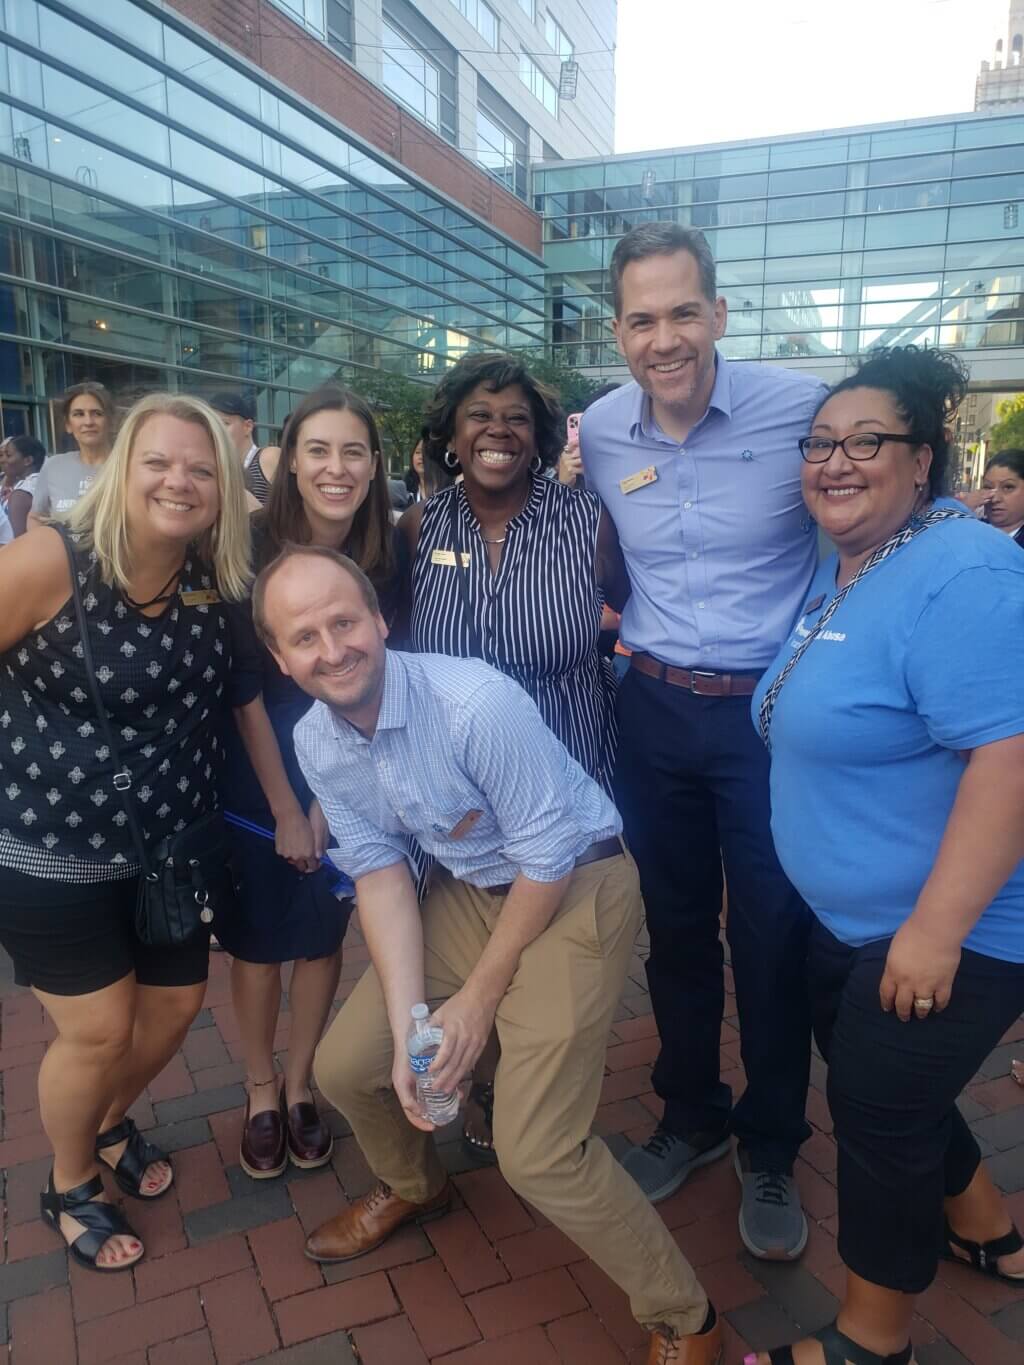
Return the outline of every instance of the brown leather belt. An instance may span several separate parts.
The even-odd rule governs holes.
[[[647,654],[634,652],[630,659],[630,667],[647,676],[690,691],[696,695],[718,697],[744,697],[753,695],[760,680],[761,674],[733,674],[687,669],[664,664]]]
[[[613,836],[593,843],[576,858],[574,866],[577,869],[591,863],[619,855],[624,852],[623,842],[620,836]],[[513,883],[507,883],[489,887],[483,889],[493,896],[506,896],[509,892]]]

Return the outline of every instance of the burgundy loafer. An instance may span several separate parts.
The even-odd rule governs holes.
[[[326,1165],[330,1160],[333,1149],[333,1137],[321,1119],[313,1102],[301,1102],[287,1107],[286,1119],[288,1159],[299,1169],[313,1169]]]
[[[251,1116],[249,1111],[251,1099],[247,1101],[239,1153],[241,1168],[253,1179],[267,1179],[281,1176],[288,1163],[283,1091],[278,1108]]]

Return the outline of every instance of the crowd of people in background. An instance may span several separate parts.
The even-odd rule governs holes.
[[[40,1109],[54,1160],[40,1209],[85,1269],[124,1272],[145,1254],[126,1214],[103,1194],[102,1164],[131,1199],[158,1199],[173,1185],[173,1162],[127,1117],[130,1106],[176,1051],[203,1001],[212,931],[227,954],[247,1080],[238,1161],[255,1181],[328,1163],[334,1143],[316,1089],[350,1122],[378,1184],[310,1235],[305,1254],[324,1263],[366,1255],[402,1225],[444,1215],[451,1200],[404,1050],[411,1005],[430,1000],[445,1037],[431,1070],[438,1090],[464,1089],[463,1140],[623,1286],[650,1339],[649,1365],[722,1365],[716,1310],[653,1207],[722,1157],[736,1165],[741,1240],[755,1258],[798,1261],[809,1236],[793,1166],[803,1141],[812,1037],[825,1060],[838,1151],[839,1245],[848,1281],[836,1323],[747,1365],[910,1365],[912,1309],[944,1256],[1024,1285],[1024,1243],[983,1165],[956,1098],[1024,1004],[1024,450],[995,453],[977,491],[950,497],[950,425],[969,378],[954,356],[913,345],[878,350],[831,390],[809,372],[727,361],[719,346],[729,321],[704,236],[670,223],[646,223],[619,241],[610,266],[617,338],[631,381],[603,386],[568,422],[557,395],[514,356],[470,353],[450,368],[424,404],[422,435],[403,478],[391,478],[373,409],[348,387],[323,386],[298,401],[274,445],[258,445],[255,402],[245,391],[143,397],[121,416],[101,383],[75,384],[59,407],[70,449],[50,455],[28,434],[0,443],[0,939],[58,1030],[39,1070]],[[652,1083],[662,1105],[654,1135],[616,1161],[590,1137],[609,1029],[641,920],[651,934],[647,972],[660,1046]],[[148,941],[138,911],[152,856],[219,811],[235,890],[173,947]],[[725,922],[747,1088],[735,1098],[720,1074]],[[372,964],[325,1035],[355,903]],[[287,963],[291,1026],[280,1068],[275,1042]]]

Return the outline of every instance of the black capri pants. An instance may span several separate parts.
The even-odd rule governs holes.
[[[922,1293],[935,1278],[944,1229],[943,1199],[964,1192],[980,1163],[980,1149],[956,1105],[958,1095],[1024,1008],[1024,966],[964,950],[947,1009],[905,1022],[880,1008],[879,989],[891,938],[851,949],[815,920],[809,954],[810,991],[815,1039],[829,1066],[827,1090],[838,1150],[838,1251],[849,1270],[875,1285],[910,1294]]]

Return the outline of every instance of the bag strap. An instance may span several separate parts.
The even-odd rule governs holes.
[[[58,524],[54,526],[61,537],[69,563],[73,599],[88,687],[102,735],[111,755],[114,772],[112,781],[121,801],[143,874],[150,877],[150,867],[145,843],[131,791],[132,775],[122,762],[107,712],[100,696],[95,670],[74,550],[67,529]]]
[[[957,509],[935,509],[922,517],[914,517],[876,549],[848,583],[838,591],[815,625],[804,638],[766,692],[759,709],[758,721],[761,739],[771,749],[770,733],[772,720],[778,697],[791,674],[809,647],[819,636],[851,591],[868,573],[892,554],[931,526],[947,519],[969,515]]]
[[[457,487],[453,491],[450,512],[451,534],[456,571],[457,585],[470,638],[470,650],[473,657],[485,659],[482,635],[472,610],[469,591],[469,577],[468,570],[462,559],[458,504],[459,491]]]

